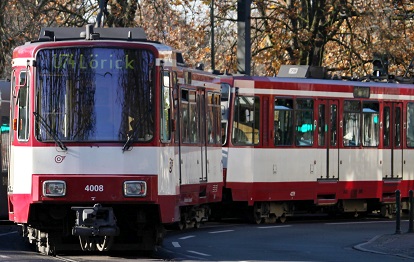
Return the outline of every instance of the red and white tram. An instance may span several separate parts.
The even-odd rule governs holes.
[[[374,211],[390,217],[395,210],[395,193],[397,189],[401,191],[403,208],[408,208],[408,191],[414,187],[414,112],[414,85],[408,84],[299,78],[293,74],[304,69],[293,66],[282,71],[292,73],[284,77],[260,77],[236,76],[228,79],[222,86],[223,127],[225,131],[223,151],[224,177],[225,182],[223,199],[231,203],[247,203],[251,217],[258,223],[265,221],[272,222],[300,212],[315,212],[319,209],[357,214]]]
[[[183,66],[181,55],[165,45],[147,40],[141,28],[48,28],[42,29],[40,39],[16,48],[13,53],[12,70],[11,142],[8,193],[9,219],[22,226],[23,234],[41,252],[50,254],[69,246],[74,242],[84,250],[134,249],[150,250],[163,239],[163,224],[179,223],[183,226],[197,226],[209,215],[208,203],[222,201],[222,170],[220,124],[220,86],[217,76]]]

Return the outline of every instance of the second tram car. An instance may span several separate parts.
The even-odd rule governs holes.
[[[222,88],[223,126],[224,199],[226,203],[245,203],[249,207],[248,216],[258,223],[265,222],[285,221],[286,217],[304,212],[332,212],[351,213],[356,215],[368,212],[377,212],[385,216],[391,216],[395,211],[395,193],[397,189],[401,191],[403,209],[408,207],[408,193],[414,186],[414,92],[413,84],[334,80],[322,79],[300,78],[295,74],[302,70],[297,66],[291,66],[283,71],[291,73],[280,77],[261,77],[237,76],[229,78]]]
[[[43,28],[39,39],[16,48],[13,53],[11,90],[12,94],[10,166],[8,193],[9,219],[22,226],[23,235],[43,253],[52,254],[76,243],[84,251],[119,249],[151,250],[163,240],[163,225],[177,223],[181,226],[199,226],[209,215],[208,203],[221,201],[222,187],[222,171],[220,125],[220,85],[216,75],[184,67],[181,55],[165,45],[147,40],[142,28]]]

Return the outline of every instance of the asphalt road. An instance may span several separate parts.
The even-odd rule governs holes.
[[[407,259],[395,256],[362,251],[355,248],[359,244],[367,242],[379,235],[393,233],[395,229],[395,221],[385,220],[353,220],[349,221],[330,221],[304,222],[288,224],[258,225],[211,225],[198,231],[176,232],[169,234],[163,245],[164,256],[175,261],[256,261],[327,261],[331,262],[342,261],[379,261],[384,262],[407,261]],[[408,221],[402,221],[402,229],[408,225]]]
[[[162,246],[157,249],[153,257],[145,254],[111,253],[71,253],[50,257],[41,255],[33,251],[18,234],[15,226],[7,225],[0,225],[0,261],[89,261],[164,261],[168,260],[175,261],[327,261],[331,262],[344,261],[379,261],[383,262],[408,261],[406,258],[361,251],[353,247],[366,242],[380,235],[393,233],[395,229],[395,221],[370,219],[372,220],[318,221],[300,221],[288,222],[284,224],[256,225],[237,222],[217,223],[205,223],[199,230],[192,229],[184,231],[168,231],[167,236]],[[400,229],[405,230],[408,226],[408,221],[402,221]]]

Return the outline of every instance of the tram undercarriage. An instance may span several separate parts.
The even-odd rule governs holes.
[[[315,204],[313,200],[305,201],[270,201],[256,202],[250,207],[247,202],[234,202],[222,203],[221,205],[213,206],[212,218],[216,219],[235,218],[244,218],[254,223],[259,224],[263,223],[268,224],[279,222],[284,223],[288,217],[308,216],[317,215],[326,216],[343,215],[357,217],[362,217],[368,214],[376,214],[385,218],[394,218],[396,211],[396,206],[395,202],[380,202],[379,199],[347,199],[328,203],[320,204]],[[401,205],[401,210],[405,212],[409,209],[408,200],[403,199]]]
[[[156,205],[141,206],[133,208],[130,205],[128,209],[118,206],[112,208],[106,207],[102,208],[99,204],[91,207],[75,207],[76,212],[72,211],[70,206],[58,206],[54,205],[42,206],[32,206],[30,210],[30,218],[28,224],[21,224],[21,233],[34,248],[39,252],[48,255],[54,255],[58,252],[66,250],[101,251],[118,250],[153,251],[156,245],[161,245],[165,232],[159,219],[158,208]]]
[[[201,224],[208,221],[211,211],[209,206],[207,205],[199,205],[195,206],[185,206],[180,208],[180,221],[175,223],[170,226],[172,229],[176,229],[181,230],[192,228],[200,228]]]
[[[355,217],[363,216],[372,213],[378,214],[382,217],[387,218],[394,218],[396,211],[396,203],[391,202],[389,203],[363,199],[359,200],[341,200],[334,204],[315,205],[309,201],[283,202],[255,202],[254,206],[250,209],[252,214],[252,221],[258,224],[262,223],[266,223],[266,224],[278,222],[284,223],[288,217],[305,214],[326,214],[330,215],[345,214],[345,215],[349,214]],[[403,200],[401,204],[401,209],[404,213],[409,209],[408,200]]]

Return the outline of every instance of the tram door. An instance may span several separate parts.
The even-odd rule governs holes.
[[[383,180],[392,179],[403,179],[403,157],[402,136],[403,132],[402,115],[402,103],[396,102],[385,102],[383,109],[383,118],[382,122],[383,138]]]
[[[315,110],[317,110],[316,114],[317,118],[316,129],[315,135],[318,136],[316,138],[320,158],[319,160],[321,169],[319,169],[321,173],[317,174],[318,180],[339,180],[339,154],[338,131],[338,100],[333,100],[323,99],[321,100],[317,100]]]
[[[206,107],[206,94],[204,90],[200,90],[197,95],[198,106],[199,108],[198,112],[199,114],[199,123],[200,141],[201,159],[200,168],[201,166],[200,182],[206,182],[207,180],[207,171],[208,166],[207,153],[207,146],[206,125],[207,116]]]
[[[180,101],[180,133],[179,157],[180,161],[180,177],[181,185],[192,184],[198,184],[201,182],[207,181],[207,169],[206,136],[206,128],[205,91],[200,89],[181,88],[180,93],[181,94]]]

